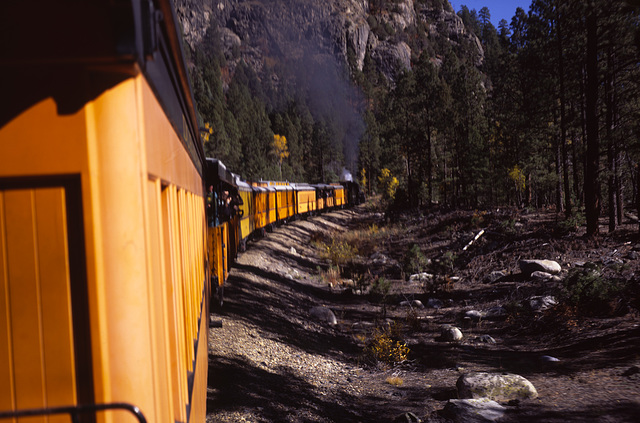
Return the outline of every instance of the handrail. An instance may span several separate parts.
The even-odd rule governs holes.
[[[67,414],[71,417],[71,421],[75,423],[79,422],[79,415],[93,412],[111,410],[125,410],[131,412],[137,419],[139,423],[148,423],[141,410],[136,406],[126,403],[111,403],[109,404],[101,404],[81,405],[57,407],[36,409],[31,409],[11,411],[0,411],[0,419],[4,419],[24,417],[43,416],[61,414]]]

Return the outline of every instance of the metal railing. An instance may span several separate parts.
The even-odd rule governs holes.
[[[127,403],[111,403],[109,404],[101,404],[81,405],[58,407],[35,409],[30,409],[11,411],[0,411],[0,420],[12,418],[46,416],[66,414],[71,418],[71,423],[80,423],[80,415],[102,411],[119,410],[129,411],[136,417],[139,423],[147,423],[146,418],[138,407]]]

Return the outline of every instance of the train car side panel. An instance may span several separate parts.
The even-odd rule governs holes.
[[[70,276],[67,238],[65,194],[63,187],[0,190],[0,276],[2,280],[0,295],[0,334],[2,341],[2,375],[7,377],[0,378],[0,393],[2,409],[12,409],[14,400],[17,408],[36,408],[46,406],[60,406],[76,403],[75,363],[71,307]],[[56,386],[57,390],[49,390],[46,386]]]
[[[241,214],[242,214],[239,225],[240,231],[239,239],[244,240],[255,230],[255,221],[253,217],[254,202],[253,201],[252,191],[249,189],[239,189],[239,194],[244,204],[240,206]]]
[[[345,191],[343,187],[341,186],[336,186],[335,189],[335,204],[337,207],[341,207],[345,205]]]
[[[127,401],[136,403],[152,421],[157,419],[154,404],[154,393],[152,389],[142,390],[139,386],[154,386],[152,364],[148,358],[153,347],[150,328],[145,317],[150,315],[148,299],[150,295],[148,283],[140,283],[148,279],[146,260],[144,201],[146,197],[141,178],[146,172],[144,165],[144,145],[141,145],[140,135],[137,85],[134,79],[130,79],[109,90],[88,105],[88,124],[91,172],[96,175],[94,189],[97,203],[91,226],[96,233],[95,254],[105,265],[97,269],[94,295],[97,299],[93,308],[98,314],[94,332],[101,337],[94,342],[94,350],[97,355],[95,372],[103,382],[101,386],[104,392],[96,392],[98,402]],[[136,384],[129,383],[133,374],[136,379]],[[120,353],[124,350],[129,350],[126,357]],[[137,339],[134,344],[129,339]]]
[[[267,212],[265,225],[274,224],[277,220],[277,204],[276,193],[275,189],[272,187],[268,188],[267,195]]]

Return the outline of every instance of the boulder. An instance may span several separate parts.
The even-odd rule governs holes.
[[[331,309],[327,307],[321,306],[317,306],[310,309],[310,315],[315,319],[321,322],[326,323],[330,325],[337,325],[337,319],[335,315]]]
[[[446,417],[457,423],[470,423],[497,422],[501,420],[505,413],[506,409],[505,407],[494,401],[484,398],[479,399],[450,399],[447,403],[442,413]]]
[[[461,376],[456,383],[459,398],[469,399],[486,398],[496,401],[507,402],[512,400],[535,399],[538,395],[536,389],[528,380],[521,376],[514,374],[507,373],[501,374],[482,372],[472,372]]]
[[[524,259],[519,261],[519,266],[523,274],[529,276],[536,271],[540,271],[548,273],[554,275],[560,273],[562,269],[560,265],[556,262],[551,260],[528,260]]]

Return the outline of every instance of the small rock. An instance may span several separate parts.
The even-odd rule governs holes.
[[[448,325],[444,325],[441,329],[441,338],[445,341],[449,342],[453,342],[462,340],[463,335],[460,329],[456,327]]]
[[[546,355],[544,355],[539,358],[540,362],[545,363],[556,363],[561,361],[557,358],[552,356]]]
[[[398,415],[392,421],[392,423],[421,423],[422,421],[421,419],[417,417],[414,413],[410,412],[409,412]]]
[[[443,412],[444,416],[452,420],[457,423],[472,423],[495,422],[499,421],[505,414],[506,408],[495,401],[484,398],[479,399],[450,399],[445,406]]]
[[[622,376],[627,376],[627,377],[640,373],[640,367],[634,365],[634,366],[631,367],[624,372],[623,371]]]
[[[298,256],[298,254],[295,248],[293,247],[291,247],[289,251],[290,254],[296,256]]]
[[[485,335],[478,336],[477,340],[480,342],[492,344],[496,344],[496,342],[494,338],[489,335]]]
[[[327,307],[322,306],[319,306],[311,308],[310,313],[312,317],[319,321],[324,322],[330,325],[337,325],[337,319],[335,315],[332,310]]]
[[[400,306],[404,307],[408,307],[415,308],[424,309],[425,307],[423,303],[419,300],[413,300],[411,301],[402,301],[400,304]]]
[[[532,311],[539,312],[547,310],[557,305],[558,303],[555,297],[551,296],[535,296],[528,299],[528,304]]]
[[[377,252],[370,256],[370,261],[374,263],[375,264],[379,264],[386,265],[389,261],[390,263],[390,259],[382,253]]]
[[[506,318],[508,313],[507,312],[502,306],[498,306],[490,308],[485,314],[484,312],[484,317],[489,320],[500,320]]]
[[[541,280],[539,281],[550,280],[553,276],[553,275],[549,273],[541,271],[535,271],[531,273],[531,278],[534,280]]]
[[[607,258],[603,258],[602,262],[604,266],[609,266],[618,264],[619,265],[624,264],[624,262],[622,259],[615,257],[605,257]]]
[[[635,251],[631,251],[627,253],[626,258],[630,260],[638,260],[640,257],[640,255]]]
[[[514,399],[532,399],[537,398],[538,394],[534,386],[528,380],[521,376],[507,373],[501,374],[482,372],[473,372],[461,376],[456,383],[459,398],[486,398],[497,401],[505,402]]]
[[[412,282],[426,282],[432,280],[434,277],[434,275],[427,273],[418,273],[420,274],[415,274],[410,276],[409,281]]]
[[[466,312],[465,313],[465,317],[467,317],[474,321],[478,321],[482,319],[484,316],[485,315],[481,312],[476,310],[470,310]]]
[[[483,282],[486,283],[493,283],[506,276],[506,272],[502,271],[493,271],[488,275],[487,275],[483,278]]]
[[[560,265],[556,262],[551,260],[523,260],[525,259],[519,261],[519,265],[522,273],[528,276],[530,276],[533,272],[538,271],[549,273],[553,275],[560,273],[562,269]]]
[[[443,303],[441,300],[434,298],[429,298],[427,301],[426,307],[428,308],[439,309],[443,307]]]

